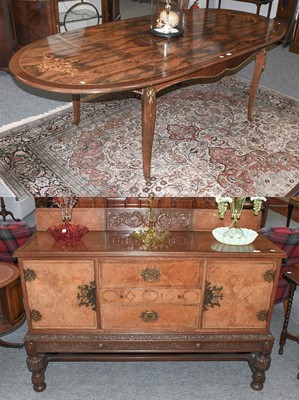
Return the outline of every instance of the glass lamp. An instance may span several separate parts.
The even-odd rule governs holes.
[[[169,38],[175,37],[183,34],[184,31],[183,26],[183,14],[184,0],[151,0],[151,33],[158,36]]]

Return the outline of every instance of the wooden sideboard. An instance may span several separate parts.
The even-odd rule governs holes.
[[[196,213],[203,210],[156,209],[154,216],[155,226],[170,230],[170,236],[164,243],[150,250],[139,245],[131,235],[132,229],[142,228],[146,225],[147,210],[137,209],[83,209],[86,224],[91,230],[78,242],[67,245],[58,244],[45,229],[57,221],[59,210],[47,210],[39,209],[37,215],[39,231],[14,253],[18,258],[28,326],[25,342],[28,368],[31,372],[34,391],[42,391],[46,388],[45,371],[49,361],[97,360],[102,361],[129,361],[243,360],[248,362],[253,371],[251,387],[256,390],[262,390],[266,372],[270,366],[270,356],[274,339],[269,330],[281,259],[286,256],[281,250],[261,235],[251,245],[238,247],[225,246],[213,238],[210,228],[219,224],[219,220],[203,219]],[[74,210],[74,222],[83,222],[82,210]],[[207,214],[214,215],[215,210],[207,210]],[[208,230],[200,230],[201,220],[204,226]],[[95,218],[90,218],[91,211]]]

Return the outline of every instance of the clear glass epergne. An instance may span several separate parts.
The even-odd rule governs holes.
[[[222,220],[224,218],[228,208],[230,209],[231,218],[232,220],[231,224],[227,227],[223,228],[218,228],[213,231],[213,235],[221,242],[227,244],[246,244],[250,243],[254,240],[257,235],[257,233],[249,229],[243,228],[240,225],[240,220],[247,197],[238,197],[234,198],[228,197],[216,197],[216,201],[219,215]],[[253,212],[256,217],[261,210],[263,202],[267,199],[263,197],[250,197],[250,199],[253,203]]]

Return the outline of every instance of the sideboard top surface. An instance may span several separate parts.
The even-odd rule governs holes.
[[[79,257],[95,257],[112,256],[121,257],[125,256],[140,257],[150,257],[154,256],[173,257],[205,257],[222,258],[224,254],[232,253],[234,258],[257,258],[261,255],[266,256],[270,259],[284,258],[286,255],[282,250],[267,239],[263,235],[259,235],[253,243],[247,246],[231,246],[222,244],[216,241],[213,236],[211,231],[183,232],[184,231],[171,232],[169,237],[164,243],[150,250],[140,245],[136,240],[132,238],[130,232],[96,231],[90,231],[78,242],[67,244],[61,244],[55,241],[48,232],[37,232],[22,246],[14,253],[15,257],[24,257],[28,258],[62,256],[65,258]]]

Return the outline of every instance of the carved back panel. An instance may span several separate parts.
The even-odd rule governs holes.
[[[72,223],[81,224],[87,226],[90,231],[101,231],[105,230],[114,231],[130,231],[147,227],[149,218],[149,208],[80,208],[76,207],[73,211]],[[154,208],[153,213],[154,225],[158,228],[171,231],[192,231],[209,230],[223,226],[229,226],[231,222],[230,216],[228,211],[223,221],[219,217],[217,209],[180,209]],[[62,223],[60,212],[59,208],[38,208],[36,211],[36,222],[38,231],[46,231],[49,226],[58,225]],[[262,214],[255,217],[252,210],[244,210],[241,219],[241,227],[259,230],[261,224]]]

